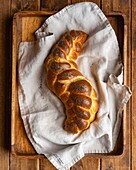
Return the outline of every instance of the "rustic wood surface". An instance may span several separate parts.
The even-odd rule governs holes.
[[[10,131],[11,121],[10,117],[11,112],[11,108],[10,104],[11,100],[11,61],[12,57],[11,52],[12,43],[11,39],[12,35],[12,18],[14,13],[21,11],[38,11],[43,10],[50,11],[54,10],[58,11],[59,10],[68,4],[82,1],[80,0],[42,0],[18,0],[7,0],[3,1],[1,0],[0,7],[0,63],[0,119],[0,170],[49,170],[55,170],[55,168],[47,159],[43,158],[38,158],[36,159],[16,157],[10,153],[10,142],[11,138]],[[127,170],[136,170],[136,112],[136,106],[135,102],[136,98],[136,75],[135,73],[136,55],[136,1],[135,0],[91,0],[98,4],[105,14],[111,12],[118,12],[122,13],[126,16],[127,34],[128,41],[127,46],[127,53],[128,59],[126,64],[128,65],[128,72],[126,73],[128,77],[131,77],[131,79],[127,79],[127,83],[133,91],[133,95],[130,101],[127,105],[128,114],[126,116],[129,121],[127,123],[127,136],[126,151],[122,157],[104,159],[100,158],[94,158],[86,156],[72,167],[71,170]]]

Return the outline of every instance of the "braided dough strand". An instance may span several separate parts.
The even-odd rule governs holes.
[[[50,90],[56,94],[64,104],[66,109],[66,119],[64,125],[64,129],[69,132],[74,134],[82,131],[86,129],[90,126],[90,124],[95,118],[96,113],[98,110],[98,103],[95,90],[92,86],[92,83],[81,74],[78,70],[77,64],[75,62],[78,56],[82,49],[82,45],[83,45],[87,38],[87,34],[81,31],[71,30],[73,31],[67,32],[60,38],[60,40],[53,47],[50,53],[45,60],[44,64],[46,73],[46,82]]]

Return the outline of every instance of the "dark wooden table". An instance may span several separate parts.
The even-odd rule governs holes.
[[[11,101],[11,69],[12,47],[12,18],[15,13],[21,11],[57,11],[61,9],[65,6],[76,2],[80,2],[80,0],[31,0],[1,0],[0,5],[0,68],[0,170],[55,170],[54,166],[45,158],[40,158],[35,159],[31,158],[18,158],[11,154],[10,149],[10,141],[11,137],[10,133],[11,121],[11,109],[10,105]],[[129,67],[129,75],[130,79],[127,83],[133,91],[132,97],[128,104],[129,112],[128,116],[129,120],[127,127],[128,139],[126,151],[123,156],[115,158],[93,158],[89,156],[86,156],[72,167],[71,170],[123,170],[136,169],[136,105],[135,101],[136,97],[136,88],[135,90],[136,82],[136,76],[135,72],[136,62],[136,0],[92,0],[102,9],[105,14],[114,12],[123,13],[126,17],[127,33],[128,37],[127,50],[127,55],[129,59],[129,63],[127,63]]]

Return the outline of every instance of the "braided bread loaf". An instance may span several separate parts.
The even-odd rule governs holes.
[[[74,134],[82,131],[88,128],[91,122],[95,119],[95,115],[98,109],[98,102],[96,97],[96,93],[92,86],[91,82],[82,75],[78,70],[77,65],[74,60],[76,60],[78,55],[81,51],[82,46],[84,42],[85,42],[87,38],[87,34],[81,31],[77,31],[73,30],[65,33],[59,41],[55,44],[50,53],[45,60],[44,65],[46,72],[46,82],[50,90],[56,94],[64,104],[66,109],[66,117],[67,117],[65,121],[64,128],[67,131]]]

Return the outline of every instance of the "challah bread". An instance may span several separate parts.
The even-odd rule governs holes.
[[[69,132],[75,134],[84,130],[88,128],[90,124],[95,118],[96,113],[98,109],[98,103],[95,90],[92,86],[92,83],[81,74],[78,70],[77,63],[76,65],[75,61],[77,58],[79,53],[81,52],[82,46],[86,40],[87,38],[87,34],[81,31],[71,30],[73,31],[67,32],[60,38],[60,39],[53,47],[50,53],[45,60],[44,65],[46,73],[46,82],[50,90],[56,94],[64,104],[66,109],[66,119],[64,125],[64,129]]]

